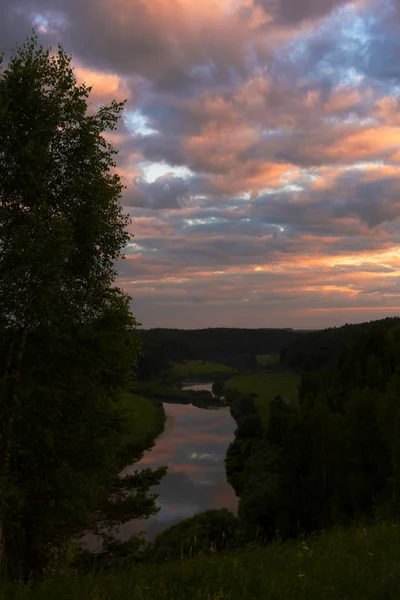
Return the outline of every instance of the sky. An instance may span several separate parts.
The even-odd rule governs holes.
[[[1,0],[0,41],[6,54],[35,29],[44,45],[55,47],[58,41],[72,57],[78,80],[92,86],[93,105],[127,99],[123,120],[109,138],[118,150],[118,169],[126,188],[121,202],[133,220],[129,228],[134,237],[125,251],[126,259],[118,263],[118,284],[133,296],[132,310],[144,327],[267,327],[320,328],[399,315],[400,301],[400,0],[38,0]]]

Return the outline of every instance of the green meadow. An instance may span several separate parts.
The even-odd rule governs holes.
[[[234,369],[226,365],[213,362],[198,360],[187,360],[180,362],[174,361],[170,371],[168,374],[168,379],[172,381],[178,381],[197,378],[211,378],[223,375],[228,375],[234,372]]]
[[[258,364],[264,367],[271,367],[275,366],[279,364],[279,355],[277,354],[264,354],[260,355],[256,355],[257,360]]]
[[[264,425],[266,424],[269,416],[269,405],[276,395],[280,395],[286,402],[290,403],[297,402],[298,394],[298,386],[300,382],[300,375],[292,372],[278,372],[276,373],[238,375],[231,378],[226,382],[226,387],[238,390],[241,394],[255,394],[254,402],[259,412],[261,418]]]
[[[54,575],[38,585],[6,584],[0,585],[0,600],[294,600],[395,600],[400,598],[400,528],[396,525],[384,523],[367,528],[361,527],[346,530],[338,529],[292,542],[275,542],[264,548],[250,545],[241,550],[177,559],[160,564],[126,564],[118,569],[84,575],[74,575],[68,572]]]
[[[121,441],[122,447],[132,447],[143,448],[153,441],[156,436],[162,429],[164,421],[164,412],[161,404],[154,400],[132,393],[127,392],[122,396],[121,406],[126,421],[128,425],[128,432],[123,436]]]

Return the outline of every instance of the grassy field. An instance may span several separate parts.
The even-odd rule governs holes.
[[[0,599],[6,600],[239,600],[398,600],[400,596],[400,527],[390,524],[380,524],[367,529],[337,530],[290,543],[274,543],[267,548],[248,549],[169,562],[161,565],[133,565],[117,570],[83,576],[57,575],[36,587],[0,583]]]
[[[143,396],[168,402],[169,401],[190,401],[187,392],[178,389],[159,380],[154,379],[149,381],[134,381],[134,388],[136,393]]]
[[[300,382],[300,375],[290,372],[278,372],[280,373],[239,375],[229,379],[226,383],[227,388],[233,388],[244,394],[256,394],[257,396],[254,401],[264,425],[266,425],[269,414],[269,405],[271,400],[277,395],[281,395],[285,401],[291,403],[297,401],[298,393],[298,386]]]
[[[173,381],[179,381],[189,379],[194,379],[197,377],[202,379],[220,375],[229,375],[234,371],[231,367],[217,363],[198,360],[187,360],[183,362],[174,362],[168,378]]]
[[[276,366],[279,362],[280,358],[278,354],[266,354],[262,355],[257,355],[256,357],[259,364],[265,367],[271,367]]]
[[[123,409],[129,426],[129,432],[122,438],[122,446],[134,446],[144,449],[152,439],[156,437],[162,428],[164,420],[164,413],[161,405],[151,399],[131,393],[124,393],[122,400]]]

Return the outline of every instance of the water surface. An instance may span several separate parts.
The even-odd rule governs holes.
[[[133,533],[143,530],[150,541],[159,533],[176,522],[206,510],[226,508],[235,514],[237,509],[237,499],[233,490],[227,482],[224,461],[228,446],[233,441],[236,424],[231,416],[228,408],[206,409],[185,405],[164,403],[164,408],[167,418],[165,429],[157,440],[153,449],[144,453],[142,460],[124,469],[121,475],[132,474],[145,468],[156,468],[163,465],[168,465],[168,472],[159,485],[151,488],[152,492],[159,494],[156,504],[162,508],[159,513],[149,519],[129,522],[120,527],[118,538],[127,540]],[[211,391],[212,383],[199,385],[191,384],[191,389],[206,389]]]

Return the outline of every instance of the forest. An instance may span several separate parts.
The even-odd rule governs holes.
[[[302,337],[302,333],[289,329],[269,329],[211,328],[198,330],[165,329],[138,329],[138,333],[143,343],[150,347],[155,345],[171,360],[189,359],[214,360],[229,364],[237,357],[245,355],[252,355],[274,353],[279,353],[283,348]]]
[[[239,518],[254,531],[260,526],[268,540],[278,533],[285,539],[339,525],[349,525],[360,520],[379,518],[396,520],[399,509],[399,457],[400,327],[397,319],[352,326],[349,337],[349,326],[319,332],[316,347],[332,347],[331,352],[322,368],[304,372],[299,386],[298,403],[286,402],[284,394],[277,395],[270,404],[268,420],[262,425],[253,398],[235,393],[232,397],[232,411],[238,423],[236,438],[228,451],[226,464],[229,479],[240,497]],[[311,355],[316,334],[309,334],[310,346],[304,341],[307,361]],[[302,354],[298,342],[295,349],[297,358]],[[283,357],[290,355],[292,349],[288,348]]]

